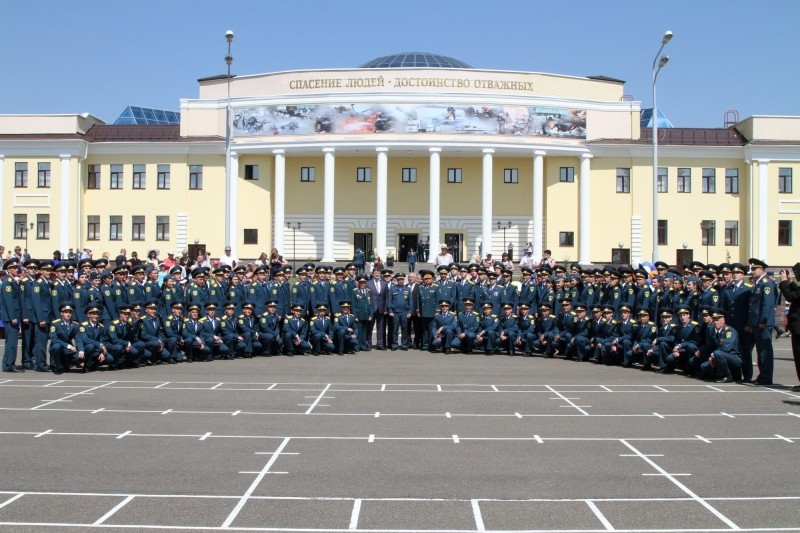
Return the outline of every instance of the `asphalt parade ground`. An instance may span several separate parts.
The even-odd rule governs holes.
[[[31,372],[0,375],[0,530],[13,532],[66,531],[574,531],[800,531],[800,394],[790,390],[797,382],[788,339],[776,340],[775,388],[705,382],[668,375],[554,359],[377,350],[353,355],[298,356],[160,366],[114,372],[52,374]]]

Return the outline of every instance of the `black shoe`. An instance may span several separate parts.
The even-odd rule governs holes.
[[[24,364],[23,367],[24,370],[34,370],[34,366],[29,364]]]
[[[3,372],[16,373],[20,373],[24,372],[24,369],[18,369],[15,367],[10,367],[10,368],[3,370]]]
[[[716,379],[716,383],[733,383],[734,381],[735,380],[731,377],[733,376],[727,376],[721,379],[717,380]]]

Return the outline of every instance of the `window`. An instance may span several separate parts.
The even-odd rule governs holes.
[[[166,190],[170,189],[170,165],[166,164],[161,164],[157,166],[157,189]]]
[[[739,194],[739,182],[738,169],[726,169],[725,174],[725,194]]]
[[[518,176],[518,168],[510,168],[508,169],[504,169],[504,183],[509,184],[515,184],[519,183]]]
[[[50,214],[37,214],[37,226],[36,239],[49,239],[50,235]]]
[[[657,245],[668,245],[668,220],[659,219],[657,222]]]
[[[665,167],[659,167],[657,173],[657,193],[668,193],[668,169]]]
[[[417,168],[402,168],[402,183],[417,183]]]
[[[38,165],[38,188],[49,188],[51,185],[51,164],[48,162],[39,162]]]
[[[738,221],[729,221],[725,221],[725,245],[734,246],[739,246]]]
[[[560,246],[565,247],[574,247],[574,232],[559,232],[559,242]]]
[[[109,239],[113,241],[114,240],[122,240],[122,216],[110,216],[110,222],[109,229],[110,227]]]
[[[87,189],[100,189],[101,169],[101,165],[94,164],[92,165],[88,165],[88,172]]]
[[[630,168],[617,168],[616,185],[616,193],[630,193]]]
[[[110,189],[123,189],[123,165],[110,165]]]
[[[716,222],[713,220],[702,220],[700,226],[701,226],[702,240],[702,245],[711,246],[716,245],[715,238],[715,234]]]
[[[146,166],[142,164],[137,164],[133,166],[133,189],[146,189]]]
[[[448,170],[447,177],[448,183],[462,183],[462,168],[449,168]]]
[[[28,183],[28,162],[16,162],[15,165],[15,187],[27,187]]]
[[[371,167],[357,167],[357,182],[372,182],[371,175]]]
[[[792,168],[779,168],[779,193],[792,193]]]
[[[315,182],[315,167],[301,167],[301,172],[300,176],[301,182]]]
[[[788,220],[778,220],[778,246],[792,246],[792,221]]]
[[[136,241],[145,239],[145,216],[132,216],[132,240]]]
[[[244,180],[259,180],[259,165],[245,165],[245,173]]]
[[[156,216],[156,240],[161,241],[168,241],[170,232],[170,220],[169,216]]]
[[[14,214],[14,239],[25,239],[27,235],[27,214]]]
[[[87,240],[100,240],[100,216],[96,215],[92,215],[87,217]]]
[[[712,168],[702,168],[702,193],[716,193],[716,169]]]
[[[258,245],[258,229],[243,229],[243,244],[253,244]]]
[[[678,168],[678,172],[677,191],[680,193],[691,193],[691,168]]]
[[[203,186],[203,165],[190,165],[189,170],[189,190],[202,190]]]
[[[560,167],[560,182],[574,182],[574,167]]]

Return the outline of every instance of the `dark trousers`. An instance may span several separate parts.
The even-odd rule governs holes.
[[[17,350],[19,331],[17,327],[9,324],[5,324],[5,348],[3,357],[2,370],[6,371],[16,367]]]
[[[773,329],[772,327],[754,329],[753,336],[758,357],[759,374],[756,380],[767,384],[772,384],[774,355],[772,340]]]
[[[33,322],[28,322],[27,324],[23,323],[22,326],[22,364],[27,369],[33,369],[34,365],[34,354],[36,338],[36,331],[38,328],[38,324]]]

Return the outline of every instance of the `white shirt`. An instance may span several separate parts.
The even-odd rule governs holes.
[[[226,265],[232,267],[235,265],[233,264],[238,264],[238,260],[235,256],[225,254],[219,258],[219,263],[222,265]]]

